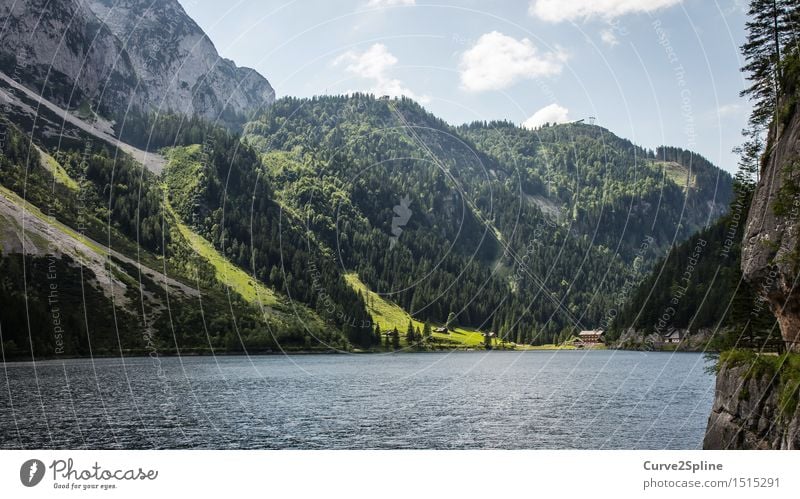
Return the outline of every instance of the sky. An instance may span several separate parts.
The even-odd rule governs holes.
[[[650,149],[662,144],[692,149],[731,173],[736,170],[736,157],[730,150],[738,144],[751,107],[739,94],[745,84],[739,47],[744,40],[745,0],[727,0],[367,0],[179,0],[187,12],[205,30],[222,56],[257,70],[269,80],[278,96],[307,96],[365,91],[381,95],[405,95],[417,100],[430,111],[453,125],[479,120],[506,120],[533,128],[545,122],[561,122],[595,117],[595,123]]]

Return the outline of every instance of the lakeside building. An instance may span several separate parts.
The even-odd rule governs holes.
[[[604,334],[603,330],[596,329],[594,330],[589,330],[581,331],[578,335],[578,337],[582,343],[587,344],[593,344],[601,342]]]

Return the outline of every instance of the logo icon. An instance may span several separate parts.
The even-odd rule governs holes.
[[[408,222],[413,212],[409,207],[411,202],[409,196],[405,195],[400,201],[399,205],[394,206],[393,210],[396,216],[393,218],[391,231],[393,235],[390,239],[390,249],[394,248],[394,247],[403,231],[402,227],[404,227]]]
[[[20,471],[20,479],[23,485],[27,487],[33,487],[39,484],[43,478],[45,473],[45,466],[43,462],[37,459],[30,459],[22,464]]]

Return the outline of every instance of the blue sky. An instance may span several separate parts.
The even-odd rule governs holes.
[[[516,0],[512,1],[380,0],[297,0],[293,1],[247,0],[180,0],[186,10],[208,34],[222,56],[256,69],[269,79],[278,96],[305,96],[363,91],[394,95],[403,94],[420,100],[427,109],[453,124],[479,120],[505,119],[534,127],[543,121],[575,120],[595,115],[596,123],[647,148],[667,144],[695,150],[728,171],[736,170],[736,158],[730,150],[740,142],[740,132],[746,122],[750,106],[738,95],[744,84],[738,48],[744,37],[744,0]]]

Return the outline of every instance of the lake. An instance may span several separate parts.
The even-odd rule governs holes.
[[[608,351],[471,352],[332,355],[190,357],[56,360],[32,363],[6,363],[0,371],[0,448],[114,448],[415,449],[700,449],[714,393],[714,377],[703,370],[707,363],[702,354],[686,353]]]

